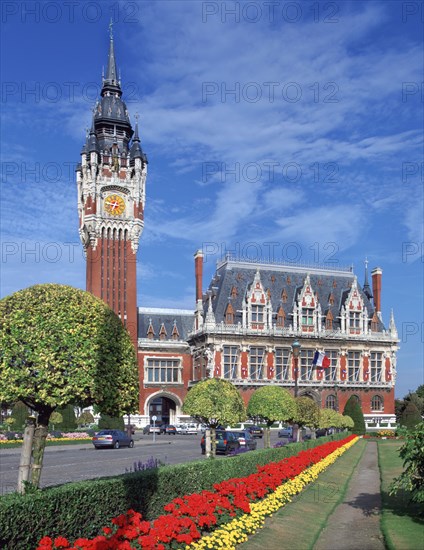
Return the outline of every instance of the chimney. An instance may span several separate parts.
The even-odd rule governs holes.
[[[381,299],[382,277],[382,268],[377,267],[372,270],[371,276],[372,274],[372,284],[374,303],[375,309],[377,313],[381,315]]]
[[[195,271],[196,293],[196,302],[202,300],[203,288],[202,290],[203,284],[203,253],[200,249],[194,254],[195,262]]]
[[[195,320],[194,327],[196,331],[202,328],[203,322],[203,309],[202,296],[203,274],[203,254],[202,250],[198,250],[194,255],[195,261],[195,273],[196,295],[196,303]]]

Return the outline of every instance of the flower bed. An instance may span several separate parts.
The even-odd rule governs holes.
[[[275,463],[259,466],[256,473],[243,478],[234,478],[215,484],[212,490],[176,498],[164,507],[166,513],[152,522],[143,521],[140,514],[131,510],[113,519],[112,525],[103,528],[103,534],[90,540],[79,538],[71,545],[67,539],[60,537],[53,540],[49,537],[44,537],[39,543],[37,550],[49,550],[61,548],[92,550],[120,549],[124,550],[138,549],[163,550],[173,548],[231,548],[247,539],[247,534],[254,532],[263,525],[265,516],[269,515],[287,502],[307,484],[316,479],[317,475],[330,464],[357,440],[357,436],[351,436],[343,440],[326,443]]]

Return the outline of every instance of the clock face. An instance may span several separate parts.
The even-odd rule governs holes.
[[[104,205],[105,211],[114,216],[118,216],[122,214],[125,210],[125,201],[121,196],[114,194],[109,195],[105,198]]]

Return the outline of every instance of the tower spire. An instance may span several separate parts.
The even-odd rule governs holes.
[[[365,259],[365,272],[364,281],[363,290],[365,294],[369,300],[373,298],[372,294],[371,289],[369,285],[368,278],[368,261],[366,257]]]
[[[108,91],[116,94],[117,92],[121,97],[122,93],[119,81],[114,49],[113,30],[113,23],[111,19],[109,26],[110,40],[109,48],[108,61],[105,77],[103,81],[102,96],[104,96]]]

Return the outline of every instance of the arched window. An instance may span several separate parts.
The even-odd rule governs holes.
[[[384,403],[382,397],[378,395],[376,395],[372,397],[371,404],[371,410],[374,411],[383,411],[384,409]]]
[[[334,395],[330,395],[326,397],[325,407],[329,409],[336,410],[336,398]]]

